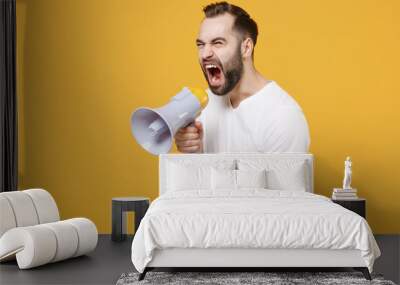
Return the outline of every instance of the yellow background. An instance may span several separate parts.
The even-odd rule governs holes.
[[[158,160],[141,149],[131,136],[129,119],[132,111],[139,106],[159,106],[164,104],[185,85],[207,87],[198,63],[195,41],[200,21],[203,17],[202,7],[210,1],[58,0],[17,0],[17,44],[19,124],[19,188],[43,187],[51,192],[57,201],[62,218],[85,216],[93,220],[101,233],[109,233],[111,228],[111,198],[118,196],[144,195],[154,199],[158,192]],[[400,93],[400,0],[337,0],[333,1],[303,0],[261,1],[232,1],[247,10],[259,24],[260,33],[255,52],[256,67],[268,78],[275,80],[300,103],[308,120],[311,133],[311,151],[315,156],[315,188],[317,193],[330,196],[332,187],[340,187],[343,177],[344,158],[350,154],[353,160],[353,186],[359,189],[359,195],[366,198],[368,220],[375,233],[400,233],[400,175],[399,170],[400,150],[399,113]]]

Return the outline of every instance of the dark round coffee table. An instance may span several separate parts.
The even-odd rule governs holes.
[[[122,241],[126,239],[126,212],[133,211],[135,212],[135,233],[138,228],[140,223],[146,212],[149,206],[150,200],[146,197],[116,197],[112,199],[112,235],[111,237],[113,241]]]

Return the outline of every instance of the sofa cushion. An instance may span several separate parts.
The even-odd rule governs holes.
[[[38,216],[39,224],[55,222],[60,220],[58,209],[55,201],[49,192],[45,190],[41,189],[29,189],[21,192],[28,194],[33,202]]]
[[[26,269],[36,267],[44,264],[82,255],[91,251],[96,247],[98,239],[98,235],[96,227],[91,221],[85,218],[76,218],[52,223],[24,227],[19,227],[8,230],[0,239],[0,261],[16,257],[18,265],[20,269]]]
[[[0,194],[7,199],[13,211],[17,227],[20,227],[36,225],[40,222],[39,221],[36,209],[34,204],[30,196],[22,191],[13,191],[9,192],[4,192]]]
[[[2,195],[4,193],[0,193],[0,237],[7,231],[17,226],[13,210],[10,203],[7,198]]]

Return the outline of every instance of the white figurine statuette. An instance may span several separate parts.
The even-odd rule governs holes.
[[[345,163],[344,174],[343,186],[343,190],[350,189],[352,189],[351,185],[352,173],[352,162],[350,157],[348,156],[346,159]]]

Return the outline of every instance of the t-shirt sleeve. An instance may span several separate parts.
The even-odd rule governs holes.
[[[273,112],[273,118],[270,125],[266,126],[263,132],[261,141],[263,142],[261,146],[262,151],[267,152],[298,152],[307,153],[309,150],[310,139],[308,125],[303,113],[299,109],[291,107],[281,107]]]

